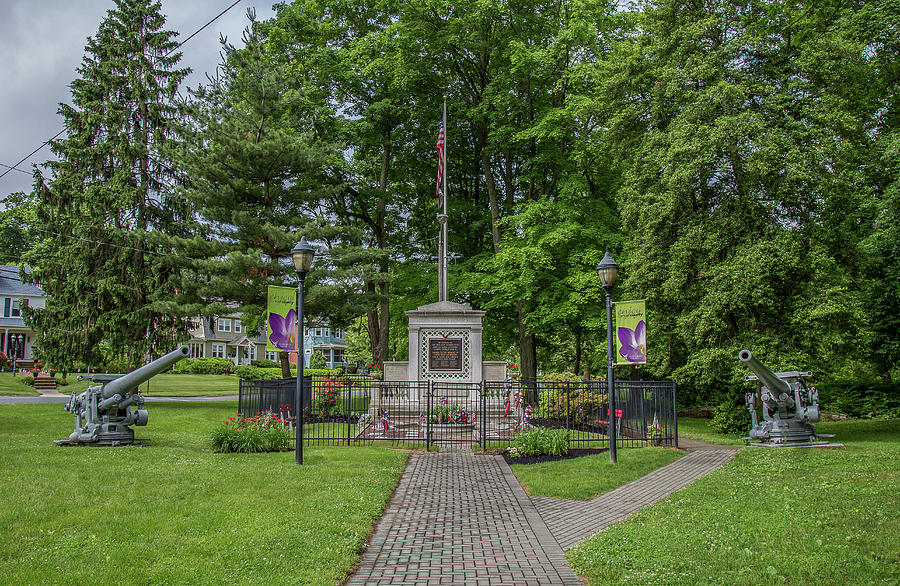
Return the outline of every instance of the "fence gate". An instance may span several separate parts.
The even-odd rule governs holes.
[[[385,381],[347,375],[340,377],[306,377],[304,383],[304,442],[308,445],[346,445],[388,442],[393,445],[422,446],[470,446],[477,443],[484,449],[505,448],[524,424],[569,430],[569,448],[601,448],[609,445],[608,429],[610,418],[606,383],[601,381],[582,382],[488,381],[481,384],[438,381]],[[636,447],[648,443],[678,446],[677,409],[677,389],[674,381],[616,381],[616,406],[617,446]],[[275,380],[241,380],[239,388],[239,411],[247,415],[266,410],[289,417],[296,415],[296,379]]]
[[[439,381],[432,381],[427,394],[427,446],[434,444],[446,446],[452,444],[472,445],[481,441],[480,431],[483,427],[483,402],[482,385],[477,383],[459,383]]]

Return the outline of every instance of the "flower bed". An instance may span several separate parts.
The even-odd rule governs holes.
[[[243,417],[239,413],[215,429],[210,440],[211,447],[215,452],[228,453],[245,453],[289,451],[294,449],[294,433],[291,423],[294,418],[287,418],[280,414],[275,414],[268,411],[258,413],[253,417]]]

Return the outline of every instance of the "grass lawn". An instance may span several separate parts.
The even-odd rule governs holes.
[[[711,419],[678,417],[678,430],[679,438],[684,437],[704,441],[708,443],[723,445],[728,445],[737,447],[746,445],[742,439],[740,434],[722,434],[710,427]]]
[[[14,377],[11,373],[0,373],[0,396],[38,396],[39,394],[32,387],[24,385],[20,380],[26,375],[18,374]]]
[[[673,449],[648,447],[620,449],[617,452],[617,465],[610,464],[608,451],[577,458],[532,464],[511,464],[512,470],[529,495],[573,499],[589,499],[620,487],[678,459],[684,453]]]
[[[115,581],[128,584],[167,583],[266,583],[339,584],[357,561],[360,548],[395,486],[409,453],[385,448],[304,447],[304,466],[295,466],[293,452],[249,455],[212,453],[206,444],[210,431],[234,412],[233,402],[223,403],[151,403],[149,426],[135,428],[139,436],[152,439],[147,447],[56,447],[51,440],[66,437],[73,428],[73,417],[58,404],[0,405],[0,527],[0,584],[99,583],[115,575]]]
[[[150,379],[148,388],[148,383],[141,384],[141,391],[144,396],[161,396],[184,397],[238,395],[239,378],[231,375],[159,374]],[[0,395],[36,396],[39,394],[31,387],[26,386],[17,380],[21,375],[17,375],[14,379],[11,373],[0,373]],[[87,381],[77,381],[77,374],[70,374],[67,378],[71,384],[58,387],[58,392],[68,395],[75,391],[79,393],[85,390],[87,386]]]
[[[611,527],[566,553],[574,569],[592,584],[681,584],[714,583],[737,584],[879,584],[900,582],[900,549],[895,538],[900,532],[900,419],[821,423],[815,427],[823,433],[837,433],[835,440],[847,446],[839,449],[785,449],[741,448],[733,461],[668,498]]]

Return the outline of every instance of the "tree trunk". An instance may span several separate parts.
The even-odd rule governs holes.
[[[280,364],[282,371],[282,378],[292,378],[289,359],[289,352],[281,351],[279,354],[279,358]],[[299,361],[301,358],[298,353],[298,371],[299,369]]]
[[[390,307],[390,282],[385,279],[377,287],[381,297],[378,310],[369,312],[370,343],[374,362],[383,369],[383,364],[387,357],[389,345]],[[379,250],[386,250],[388,243],[388,236],[386,228],[386,199],[382,197],[378,199],[375,222],[375,235]],[[390,147],[391,132],[389,128],[385,133],[382,161],[379,182],[379,188],[382,193],[386,193],[390,164],[391,151]],[[389,273],[389,262],[386,256],[379,261],[379,271],[385,278]]]
[[[537,377],[536,370],[536,357],[535,338],[533,333],[529,331],[525,323],[527,312],[525,308],[525,300],[521,300],[517,302],[518,318],[520,359],[520,367],[521,379],[524,381],[535,381]],[[536,387],[529,385],[525,391],[525,398],[526,402],[536,406],[538,400]]]
[[[500,248],[499,219],[500,214],[497,193],[489,157],[486,149],[487,143],[487,127],[481,129],[481,144],[482,166],[486,185],[488,192],[491,217],[491,228],[494,254],[498,253]]]
[[[573,372],[577,374],[581,370],[582,348],[582,333],[580,328],[577,328],[575,332],[575,360]]]

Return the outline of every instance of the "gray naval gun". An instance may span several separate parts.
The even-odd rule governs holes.
[[[136,440],[131,425],[144,426],[148,424],[148,413],[143,407],[144,397],[140,395],[139,385],[167,369],[175,363],[189,355],[188,347],[182,346],[177,349],[125,375],[98,374],[79,377],[79,380],[87,380],[97,384],[77,395],[73,392],[64,409],[75,415],[75,427],[69,438],[55,441],[57,445],[107,445],[114,446],[131,444]],[[133,412],[129,407],[136,407]]]
[[[746,403],[751,415],[752,427],[749,436],[744,440],[757,440],[752,446],[791,447],[839,447],[842,446],[817,439],[835,437],[830,434],[818,434],[812,424],[820,420],[818,397],[818,391],[805,383],[804,379],[812,376],[811,372],[805,371],[773,372],[758,360],[747,350],[740,350],[738,358],[754,372],[756,376],[745,376],[746,381],[760,381],[761,389],[746,394]],[[761,408],[763,420],[759,421],[757,410],[758,403]]]

